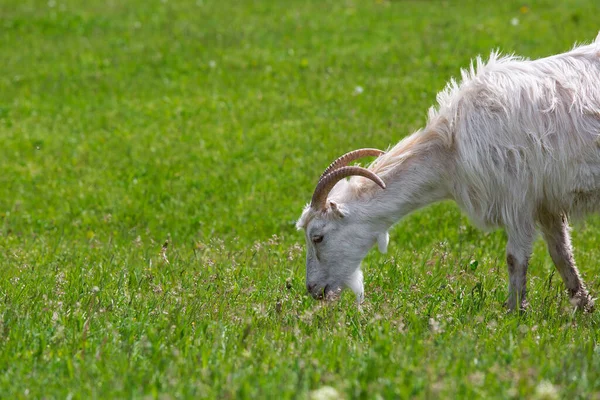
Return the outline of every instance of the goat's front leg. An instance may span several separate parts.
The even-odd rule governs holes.
[[[526,289],[528,262],[532,252],[532,248],[535,237],[535,229],[532,223],[529,228],[524,230],[514,231],[507,230],[508,236],[508,241],[506,251],[506,257],[508,269],[509,281],[509,293],[506,305],[510,311],[514,311],[518,307],[520,311],[525,311],[528,304],[526,298]]]
[[[571,303],[578,308],[589,312],[593,311],[594,306],[594,302],[587,290],[582,280],[575,264],[570,238],[568,222],[565,216],[550,214],[543,214],[540,219],[540,223],[543,236],[547,244],[550,255],[566,286],[570,296]]]

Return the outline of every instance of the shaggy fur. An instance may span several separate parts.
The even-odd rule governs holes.
[[[462,82],[451,81],[437,97],[439,107],[430,109],[427,127],[403,140],[368,167],[383,179],[388,189],[378,189],[371,181],[358,177],[339,183],[329,195],[333,205],[339,212],[311,210],[308,206],[298,222],[298,227],[307,230],[307,254],[322,251],[330,257],[325,267],[329,272],[318,276],[328,282],[327,287],[357,287],[348,280],[349,272],[355,273],[365,255],[351,250],[349,255],[335,250],[341,246],[331,239],[319,249],[310,239],[311,222],[318,222],[321,231],[339,232],[344,231],[366,237],[361,241],[348,236],[339,237],[345,248],[364,248],[368,241],[372,244],[402,217],[416,209],[441,199],[453,199],[481,228],[504,227],[508,233],[507,260],[509,268],[509,298],[506,304],[512,309],[526,306],[526,270],[537,228],[541,228],[553,259],[577,306],[590,310],[593,304],[574,264],[565,216],[577,217],[600,210],[600,34],[594,43],[577,47],[566,53],[532,61],[513,56],[502,57],[493,52],[486,64],[478,57],[468,70],[462,70]],[[319,266],[309,266],[307,257],[307,283],[312,280],[308,270],[319,270]],[[348,258],[352,260],[352,268],[343,268]]]

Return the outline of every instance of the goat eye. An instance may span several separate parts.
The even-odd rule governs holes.
[[[316,235],[312,237],[313,244],[314,243],[320,243],[322,242],[324,237],[322,236],[324,235]]]

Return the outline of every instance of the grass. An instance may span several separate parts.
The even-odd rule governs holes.
[[[507,295],[503,232],[477,232],[452,203],[439,204],[411,215],[392,231],[389,255],[370,253],[365,261],[366,303],[359,313],[349,292],[334,304],[317,303],[304,294],[303,236],[293,227],[321,172],[333,158],[355,147],[387,147],[424,124],[428,107],[435,103],[435,94],[475,56],[496,48],[534,58],[557,53],[597,36],[598,2],[591,0],[480,3],[473,1],[143,1],[7,0],[0,5],[0,263],[0,398],[308,398],[327,385],[344,398],[600,398],[600,314],[574,314],[542,243],[537,242],[530,270],[530,311],[527,315],[507,314],[501,305]],[[600,293],[598,258],[600,218],[592,217],[576,225],[573,233],[578,263],[592,293]]]

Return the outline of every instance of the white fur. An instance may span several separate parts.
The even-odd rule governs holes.
[[[427,127],[403,140],[368,167],[386,182],[387,189],[382,190],[365,178],[357,177],[338,183],[329,196],[343,213],[305,208],[297,226],[324,235],[324,242],[316,244],[307,239],[307,285],[316,290],[326,287],[351,287],[360,296],[353,277],[366,253],[376,241],[385,252],[381,238],[393,224],[414,210],[443,199],[454,199],[476,224],[485,228],[501,226],[506,229],[509,239],[507,247],[510,268],[509,307],[515,308],[518,301],[524,301],[527,263],[537,228],[544,216],[581,215],[600,210],[600,34],[594,43],[577,47],[566,53],[532,61],[513,56],[502,57],[493,52],[486,64],[478,57],[468,70],[462,70],[462,82],[451,81],[437,97],[439,107],[430,109]]]

